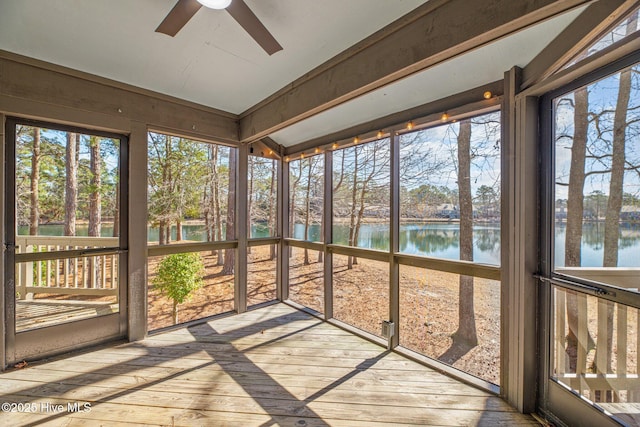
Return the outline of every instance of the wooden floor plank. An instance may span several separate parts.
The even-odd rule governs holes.
[[[532,418],[518,413],[498,397],[455,380],[285,305],[277,304],[235,316],[216,319],[204,324],[179,329],[152,336],[141,342],[112,345],[31,365],[25,369],[0,374],[0,401],[63,404],[85,402],[90,404],[90,412],[38,413],[0,413],[0,425],[242,425],[342,426],[367,427],[390,425],[397,426],[452,425],[531,426],[538,425]]]

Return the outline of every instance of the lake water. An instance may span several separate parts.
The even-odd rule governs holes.
[[[408,254],[423,255],[458,260],[459,256],[459,223],[409,223],[400,225],[400,252]],[[475,224],[473,228],[474,250],[474,262],[498,265],[500,261],[500,223]],[[582,255],[582,267],[602,267],[604,234],[604,223],[592,223],[583,224]],[[619,244],[619,267],[640,267],[640,224],[621,224]],[[389,229],[388,224],[362,224],[358,240],[359,247],[383,250],[389,250]],[[557,223],[555,229],[556,267],[564,266],[565,223]],[[206,235],[203,225],[183,225],[183,240],[206,241]],[[334,242],[338,244],[346,244],[348,240],[348,225],[336,224],[334,228]],[[62,225],[41,225],[40,235],[62,235],[63,229]],[[259,225],[252,227],[251,233],[252,237],[268,237],[268,228]],[[309,240],[319,241],[320,225],[312,225],[309,231]],[[304,234],[304,226],[296,223],[293,238],[303,239]],[[150,227],[148,231],[148,240],[158,242],[158,229]],[[102,237],[112,236],[112,227],[102,226]],[[78,227],[78,235],[87,235],[87,227]],[[20,234],[29,232],[26,228],[20,227]],[[172,232],[175,241],[176,231],[174,226]]]

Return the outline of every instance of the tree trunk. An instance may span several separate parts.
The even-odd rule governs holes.
[[[310,189],[311,191],[312,160],[310,159],[308,160],[309,168],[309,172],[307,178],[305,198],[305,213],[304,236],[304,240],[309,240],[309,229],[311,212],[310,211]],[[308,249],[306,247],[304,250],[304,265],[310,265]]]
[[[65,211],[64,236],[76,236],[76,220],[77,204],[78,184],[77,180],[78,174],[77,149],[78,135],[75,133],[67,133],[65,170],[66,174],[65,181]]]
[[[252,236],[251,230],[251,226],[253,203],[253,196],[254,174],[254,163],[253,156],[249,155],[248,158],[248,170],[249,174],[248,179],[248,191],[247,214],[247,219],[246,226],[248,237],[251,238]],[[251,254],[251,247],[247,247],[247,254]]]
[[[622,208],[623,200],[627,117],[631,88],[632,69],[624,69],[620,75],[619,88],[614,119],[614,130],[612,146],[612,158],[609,194],[605,220],[604,249],[603,267],[618,267],[620,213]],[[614,303],[607,301],[600,301],[599,304],[606,303],[607,320],[607,337],[606,350],[600,346],[596,347],[596,355],[594,361],[594,368],[603,373],[612,373]],[[597,367],[595,361],[597,361],[601,350],[606,351],[606,367]],[[627,26],[626,33],[628,36],[636,30],[637,14],[636,19],[632,19]],[[611,401],[611,393],[610,390],[604,400]]]
[[[118,181],[116,184],[115,205],[113,223],[113,231],[112,236],[117,238],[120,234],[120,181],[118,177]]]
[[[218,146],[214,145],[212,151],[212,169],[213,175],[212,190],[213,202],[214,224],[214,230],[217,241],[222,241],[222,221],[220,209],[220,202],[219,185],[220,179],[218,174],[217,163],[219,154],[219,150]],[[217,261],[216,265],[223,265],[224,259],[223,259],[223,250],[217,250]]]
[[[173,323],[174,325],[178,324],[179,319],[178,318],[178,302],[175,300],[173,300],[172,309]]]
[[[176,221],[176,228],[177,232],[176,237],[176,241],[182,241],[182,236],[183,226],[181,218],[178,218]]]
[[[164,245],[167,243],[166,236],[166,228],[165,221],[161,220],[160,219],[158,229],[159,227],[159,245]]]
[[[575,267],[581,265],[581,247],[584,201],[585,165],[586,149],[588,126],[588,93],[586,88],[581,88],[574,93],[574,133],[571,151],[567,207],[567,217],[565,243],[565,267]],[[569,370],[574,373],[577,361],[578,331],[578,295],[573,292],[567,292],[566,302],[567,306],[567,316],[569,331],[567,338],[567,353],[569,357]]]
[[[235,240],[235,222],[236,182],[237,152],[233,151],[230,151],[229,158],[229,185],[226,224],[226,240]],[[234,258],[235,249],[231,248],[225,250],[224,263],[222,271],[222,274],[233,274],[234,270],[235,256]]]
[[[99,237],[101,230],[101,167],[100,144],[99,138],[91,136],[90,139],[90,159],[91,181],[91,192],[89,198],[89,226],[88,235],[90,236]]]
[[[290,212],[289,233],[289,237],[294,238],[295,234],[296,202],[297,188],[302,176],[302,164],[303,163],[299,162],[300,166],[298,170],[298,175],[295,179],[290,186],[290,207],[289,214]],[[288,255],[291,259],[293,252],[292,248],[289,245],[288,250]]]
[[[40,128],[34,127],[33,130],[33,146],[31,160],[30,192],[30,207],[29,230],[29,235],[37,235],[39,223],[39,176],[41,148],[41,135]]]
[[[471,170],[471,124],[470,120],[462,120],[460,124],[458,139],[458,182],[460,226],[460,259],[464,261],[473,261],[473,212],[470,176]],[[459,283],[459,324],[458,329],[453,336],[454,343],[463,345],[467,347],[475,347],[478,343],[475,320],[473,277],[469,276],[460,276]]]
[[[321,241],[324,241],[325,228],[324,215],[324,211],[321,216],[320,231]],[[318,251],[318,255],[317,262],[321,264],[324,260],[324,253],[322,250]]]
[[[276,222],[277,224],[276,215],[276,205],[277,201],[276,194],[276,165],[275,160],[272,160],[269,201],[268,223],[268,227],[270,236],[276,236]],[[272,244],[270,247],[270,255],[269,260],[274,260],[276,256],[276,247]]]
[[[355,147],[354,154],[354,163],[353,178],[351,196],[350,216],[349,237],[349,241],[348,239],[349,246],[356,246],[357,241],[356,238],[356,207],[358,191],[357,187],[358,181],[358,149],[359,148]],[[347,268],[352,270],[353,266],[355,257],[351,256],[348,256],[348,261]]]

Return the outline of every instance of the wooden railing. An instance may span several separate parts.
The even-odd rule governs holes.
[[[22,299],[30,298],[35,294],[60,294],[102,296],[117,295],[118,289],[118,254],[70,257],[36,261],[20,262],[16,263],[16,288],[17,298]],[[81,250],[108,247],[116,247],[120,244],[118,238],[91,237],[43,236],[17,236],[16,241],[16,254],[37,253],[60,251]]]
[[[640,402],[640,318],[640,310],[584,293],[558,287],[555,296],[555,356],[554,373],[558,380],[594,402],[614,402],[627,403]],[[640,268],[564,268],[556,271],[563,274],[608,284],[635,291],[640,287]],[[571,327],[577,339],[577,344],[575,348],[568,349],[569,311],[573,312],[577,319]],[[635,357],[629,357],[629,353],[635,353]]]

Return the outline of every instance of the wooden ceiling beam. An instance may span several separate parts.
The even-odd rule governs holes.
[[[65,123],[86,125],[91,123],[91,116],[100,116],[103,123],[108,123],[111,130],[125,131],[132,121],[145,123],[149,128],[201,139],[238,145],[238,116],[194,103],[64,67],[0,50],[0,110],[9,115],[15,114],[35,118],[60,121],[58,116],[65,117]]]
[[[577,7],[591,2],[586,0],[495,0],[482,2],[463,0],[430,0],[420,7],[318,67],[240,115],[240,141],[252,142],[290,125],[393,82],[428,68]]]
[[[599,0],[591,5],[586,9],[540,53],[523,69],[523,79],[521,89],[525,89],[540,81],[559,70],[563,66],[573,59],[614,26],[618,20],[630,12],[637,4],[637,0]]]

